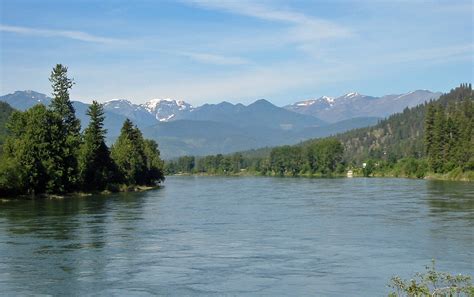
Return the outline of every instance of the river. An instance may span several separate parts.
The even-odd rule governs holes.
[[[438,270],[454,273],[474,274],[474,183],[397,179],[361,178],[320,179],[248,177],[192,177],[168,177],[163,188],[147,192],[33,201],[0,201],[0,293],[8,296],[39,294],[62,296],[81,295],[114,295],[137,296],[160,295],[188,296],[387,296],[389,278],[396,274],[408,278],[436,258]]]

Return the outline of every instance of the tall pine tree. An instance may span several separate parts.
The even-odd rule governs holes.
[[[53,69],[51,73],[50,80],[53,90],[53,99],[51,105],[51,110],[61,119],[62,123],[61,127],[64,140],[64,144],[61,148],[61,153],[58,159],[62,166],[61,174],[65,191],[70,191],[75,189],[77,185],[77,175],[78,171],[77,160],[78,149],[81,141],[80,134],[80,122],[75,115],[75,111],[69,96],[69,89],[71,89],[74,83],[73,80],[67,77],[67,67],[60,64],[57,64]]]
[[[104,190],[109,182],[113,179],[113,174],[114,170],[112,161],[109,150],[105,143],[106,129],[104,129],[104,122],[105,118],[104,113],[103,106],[94,100],[92,104],[88,109],[87,114],[90,118],[89,126],[85,129],[83,141],[79,154],[79,172],[81,188],[87,191],[97,191]]]
[[[143,184],[145,183],[146,168],[146,159],[144,151],[144,147],[143,138],[140,131],[136,128],[130,120],[126,119],[121,129],[121,133],[117,140],[111,149],[111,156],[117,165],[122,177],[122,182],[130,185]]]

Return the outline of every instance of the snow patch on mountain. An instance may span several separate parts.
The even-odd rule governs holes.
[[[309,106],[315,103],[317,101],[313,100],[305,100],[307,101],[302,101],[295,104],[298,106]]]
[[[162,99],[153,99],[141,105],[150,113],[153,114],[156,119],[163,122],[169,121],[175,118],[177,114],[189,111],[193,109],[192,105],[182,100],[177,100],[169,98]]]
[[[342,96],[337,98],[338,99],[352,99],[363,96],[363,95],[360,94],[356,92],[352,92],[348,93]]]
[[[288,110],[307,115],[311,115],[329,122],[334,122],[359,117],[385,117],[394,113],[402,111],[405,107],[412,107],[432,99],[437,99],[442,94],[428,91],[429,90],[417,90],[403,94],[395,94],[378,97],[368,96],[352,91],[336,98],[325,96],[315,99],[300,101],[284,107]]]

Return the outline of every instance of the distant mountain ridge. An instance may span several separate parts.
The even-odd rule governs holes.
[[[314,100],[301,101],[284,108],[276,106],[265,99],[258,100],[248,105],[230,103],[225,101],[217,104],[206,104],[196,107],[182,100],[164,99],[153,99],[143,104],[135,104],[125,99],[115,99],[104,103],[106,120],[105,127],[108,131],[108,141],[110,145],[119,133],[125,119],[129,118],[141,129],[146,137],[157,140],[165,158],[171,158],[183,155],[202,155],[231,152],[285,144],[294,144],[311,138],[328,136],[344,132],[351,129],[365,127],[376,124],[382,118],[377,111],[366,112],[375,116],[365,115],[363,111],[364,104],[376,106],[384,104],[373,103],[389,101],[395,105],[392,109],[401,110],[411,104],[407,98],[398,101],[396,94],[384,99],[362,95],[354,92],[337,98],[324,97]],[[6,102],[16,109],[24,110],[38,103],[49,105],[52,98],[34,91],[17,91],[12,94],[1,96],[0,101]],[[77,116],[80,120],[83,128],[88,125],[89,118],[86,114],[88,104],[77,101],[73,101]],[[311,114],[320,110],[318,114],[328,121],[323,121]],[[414,98],[414,102],[422,101],[430,96],[426,95],[421,98]],[[340,121],[334,121],[336,117],[344,119]]]
[[[437,99],[443,94],[439,92],[433,92],[426,90],[417,90],[412,92],[401,94],[387,95],[380,97],[376,97],[364,95],[354,92],[349,93],[336,98],[324,96],[319,98],[301,101],[283,107],[289,110],[299,113],[314,116],[328,122],[332,123],[357,117],[379,117],[383,118],[395,113],[400,112],[405,108],[410,108],[428,101]]]

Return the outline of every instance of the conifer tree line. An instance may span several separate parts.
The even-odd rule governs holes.
[[[425,152],[431,170],[436,173],[443,173],[451,171],[457,167],[464,171],[469,170],[474,170],[474,95],[471,84],[461,84],[461,86],[453,91],[452,96],[457,98],[448,102],[439,101],[430,103],[427,109],[425,119]]]
[[[154,185],[164,180],[163,165],[157,143],[152,140],[144,139],[139,129],[128,119],[124,122],[120,135],[114,145],[109,149],[105,142],[107,132],[104,128],[105,115],[102,105],[95,101],[90,106],[87,113],[91,121],[81,134],[80,124],[69,96],[69,91],[75,83],[67,75],[68,68],[58,63],[53,69],[50,76],[53,92],[53,99],[49,107],[39,104],[23,112],[13,111],[7,123],[7,136],[3,144],[0,159],[0,196],[26,194],[30,195],[49,194],[61,194],[75,192],[99,192],[105,190],[114,191],[144,185]]]

